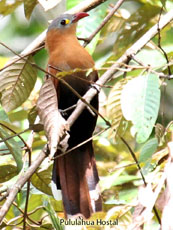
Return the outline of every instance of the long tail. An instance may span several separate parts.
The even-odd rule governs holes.
[[[85,218],[89,218],[92,213],[97,211],[101,211],[102,207],[101,200],[98,183],[99,179],[96,166],[95,159],[93,151],[92,142],[88,142],[88,143],[74,150],[63,157],[58,158],[54,163],[53,176],[53,180],[56,185],[57,189],[61,188],[64,207],[66,215],[68,218],[74,215],[78,214],[82,214]]]

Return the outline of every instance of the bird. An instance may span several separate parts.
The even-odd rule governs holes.
[[[62,197],[65,215],[66,218],[70,218],[79,215],[83,216],[86,219],[90,217],[92,213],[102,210],[102,202],[98,182],[99,184],[99,179],[93,147],[92,138],[91,140],[96,124],[97,118],[97,114],[93,114],[90,109],[85,108],[71,127],[69,131],[68,150],[69,150],[90,138],[90,140],[71,151],[67,154],[54,160],[52,176],[52,180],[57,190],[61,189],[62,193]],[[69,84],[81,97],[92,87],[94,82],[98,79],[98,75],[97,71],[93,69],[95,64],[92,57],[87,51],[79,42],[76,35],[77,22],[83,18],[89,16],[89,14],[84,12],[80,12],[75,14],[62,14],[49,25],[46,36],[45,43],[49,58],[48,59],[47,71],[51,74],[51,79],[55,88],[57,94],[58,108],[66,121],[73,111],[79,99],[77,95],[69,89],[69,87],[57,78],[52,76],[52,75],[56,76],[57,73],[66,72],[65,76],[63,76],[63,80]],[[98,111],[98,93],[92,100],[90,104]],[[61,154],[58,149],[56,155]],[[52,194],[56,194],[54,190]],[[78,71],[73,70],[78,69]]]

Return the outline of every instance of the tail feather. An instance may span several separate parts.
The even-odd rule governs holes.
[[[92,142],[88,142],[88,143],[76,149],[64,156],[57,159],[56,160],[54,167],[57,170],[53,170],[53,178],[56,183],[60,185],[59,187],[61,187],[64,207],[67,217],[68,217],[81,213],[85,218],[89,218],[92,213],[96,211],[101,211],[101,201],[100,194],[98,188],[99,177],[97,172],[95,160],[93,151]],[[61,182],[59,184],[58,180]]]

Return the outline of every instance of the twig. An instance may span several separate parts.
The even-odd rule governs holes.
[[[111,11],[109,13],[104,19],[100,25],[98,27],[89,37],[90,38],[85,39],[84,47],[91,42],[91,41],[96,35],[104,26],[111,18],[115,13],[117,10],[122,4],[125,0],[119,0],[115,5]]]

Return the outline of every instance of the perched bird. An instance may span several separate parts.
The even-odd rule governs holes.
[[[53,169],[53,174],[52,178],[57,188],[62,190],[62,196],[65,213],[67,218],[69,218],[74,215],[81,214],[86,218],[89,218],[92,213],[97,211],[101,211],[102,207],[98,184],[99,180],[92,143],[92,139],[81,146],[69,152],[69,153],[62,157],[55,159]],[[82,96],[92,87],[91,81],[96,81],[98,77],[96,72],[94,69],[87,77],[87,69],[90,69],[94,67],[94,61],[87,51],[80,45],[76,36],[76,31],[77,21],[89,15],[83,12],[75,14],[63,14],[53,21],[48,28],[46,39],[46,47],[48,51],[49,57],[47,71],[53,75],[55,75],[59,72],[64,71],[70,71],[63,78],[70,86]],[[68,149],[72,148],[91,137],[95,128],[97,117],[97,115],[92,113],[89,109],[86,108],[74,123],[69,131],[70,137],[68,141]],[[62,116],[67,120],[74,109],[67,109],[75,105],[79,99],[66,85],[57,78],[51,77],[57,93],[58,103],[58,109],[62,112]],[[91,100],[91,105],[98,111],[98,94]],[[77,68],[81,69],[76,72],[71,71]],[[59,149],[56,153],[59,154]]]

